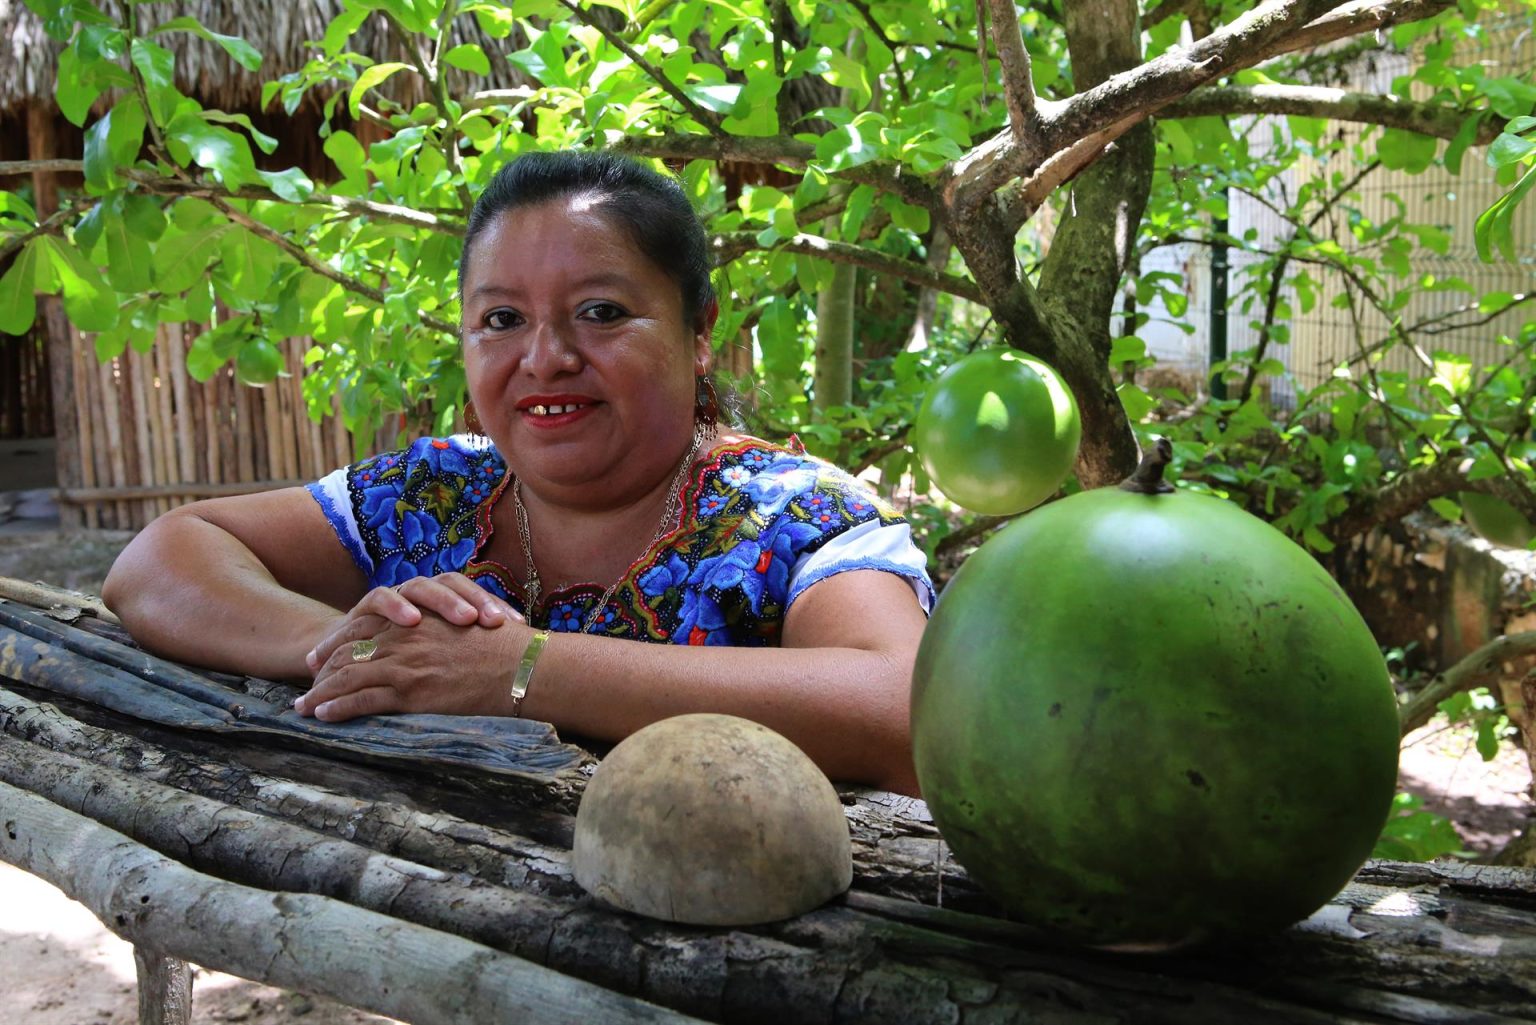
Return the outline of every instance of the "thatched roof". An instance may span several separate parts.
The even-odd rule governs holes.
[[[342,10],[341,0],[275,0],[260,4],[247,0],[182,1],[138,4],[142,26],[153,26],[179,16],[192,15],[213,32],[241,36],[265,55],[261,69],[253,74],[238,65],[216,44],[184,32],[165,34],[155,40],[175,52],[177,87],[209,106],[231,111],[249,111],[259,108],[261,84],[298,69],[319,51],[311,42],[321,39],[328,23]],[[46,35],[41,19],[20,0],[0,0],[0,112],[34,102],[52,103],[57,59],[65,44]],[[454,43],[472,42],[481,45],[491,61],[491,74],[481,78],[450,69],[450,90],[457,94],[488,89],[506,89],[526,84],[527,79],[500,56],[517,45],[515,36],[498,41],[483,35],[473,17],[460,17],[455,24]],[[374,14],[351,39],[349,49],[380,61],[412,61],[407,43],[382,14]],[[390,81],[390,94],[408,105],[422,98],[420,77],[400,74]]]

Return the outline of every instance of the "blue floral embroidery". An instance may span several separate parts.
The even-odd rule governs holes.
[[[750,438],[720,447],[687,484],[688,521],[632,568],[592,626],[595,632],[635,639],[701,645],[764,645],[777,643],[790,600],[790,576],[798,562],[850,527],[866,522],[899,523],[902,519],[848,474],[810,457]],[[341,516],[315,492],[360,566],[369,567],[373,585],[391,585],[416,576],[458,571],[509,602],[535,624],[566,632],[581,631],[605,588],[584,583],[555,592],[528,610],[513,573],[479,554],[491,531],[491,511],[504,495],[510,475],[495,449],[471,447],[458,438],[418,440],[409,449],[365,460],[346,471],[347,489],[362,548],[359,552]]]

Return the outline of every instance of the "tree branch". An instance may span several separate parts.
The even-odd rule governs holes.
[[[707,129],[713,136],[721,137],[725,136],[719,116],[696,103],[682,88],[668,78],[663,72],[644,57],[620,35],[610,29],[574,0],[559,0],[560,4],[569,10],[584,24],[597,30],[610,43],[650,77],[661,88],[675,99],[687,113]]]
[[[1244,115],[1294,115],[1375,124],[1444,139],[1455,138],[1467,118],[1480,112],[1460,110],[1441,104],[1405,100],[1396,96],[1355,92],[1332,88],[1294,85],[1258,85],[1249,87],[1205,86],[1163,108],[1157,116],[1175,118]],[[1488,145],[1498,136],[1505,120],[1495,116],[1482,124],[1474,141],[1476,145]]]
[[[1006,102],[1013,136],[1020,146],[1031,150],[1038,145],[1039,128],[1030,58],[1024,43],[1014,0],[988,0],[992,23],[992,36],[998,52]]]
[[[1313,49],[1333,41],[1401,24],[1428,19],[1455,5],[1453,0],[1352,0],[1276,41],[1262,55],[1263,60],[1286,53]]]
[[[232,221],[281,248],[303,266],[353,292],[382,305],[387,298],[382,290],[351,277],[320,260],[278,231],[256,220],[218,197],[212,197],[209,201]],[[417,315],[423,325],[457,338],[458,332],[454,325],[424,311],[418,311]]]
[[[302,201],[287,200],[265,187],[248,185],[233,191],[212,182],[163,177],[136,169],[120,168],[119,173],[157,195],[192,195],[204,198],[223,198],[286,203],[290,205],[318,205],[452,235],[462,234],[463,225],[461,220],[410,208],[317,191]],[[9,174],[27,174],[35,171],[83,173],[83,161],[75,158],[0,162],[0,177]]]
[[[56,234],[63,223],[75,215],[77,211],[66,204],[53,214],[28,231],[5,241],[0,247],[0,264],[4,263],[9,256],[39,236],[52,233]]]
[[[816,158],[814,144],[785,136],[763,137],[720,136],[716,137],[673,133],[664,135],[625,137],[611,148],[632,155],[671,160],[703,160],[770,164],[802,169]],[[938,194],[929,182],[897,165],[873,161],[855,167],[831,173],[831,177],[860,184],[868,184],[879,190],[896,195],[910,204],[934,211],[941,205]]]
[[[1492,686],[1502,678],[1504,662],[1536,653],[1536,630],[1497,637],[1438,675],[1410,698],[1400,709],[1400,733],[1404,736],[1431,720],[1441,702],[1455,694],[1483,686]]]
[[[1010,224],[1023,224],[1043,196],[1093,162],[1108,144],[1140,121],[1209,82],[1283,53],[1396,23],[1429,17],[1448,7],[1448,0],[1360,0],[1340,6],[1337,0],[1269,0],[1186,48],[1176,49],[1059,103],[1039,103],[1044,143],[1035,158],[1007,134],[977,146],[953,165],[951,179],[944,185],[945,196],[963,216],[975,213],[982,201],[1018,177],[1025,183],[1014,188],[1004,205]]]
[[[892,53],[892,68],[894,72],[899,94],[904,102],[910,102],[910,96],[904,73],[896,53],[898,44],[891,40],[883,28],[874,17],[867,3],[862,0],[848,0],[859,13],[875,35]]]
[[[83,162],[79,160],[63,158],[52,159],[0,161],[0,177],[27,175],[38,172],[48,173],[57,172],[66,172],[83,173]]]
[[[980,303],[984,302],[981,289],[971,280],[936,270],[926,265],[881,253],[869,248],[802,233],[769,246],[759,244],[756,233],[743,231],[718,235],[711,242],[719,264],[727,263],[750,251],[759,250],[788,251],[820,257],[834,263],[848,264],[887,274],[912,283],[946,292]]]

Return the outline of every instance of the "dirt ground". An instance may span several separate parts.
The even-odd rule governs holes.
[[[105,929],[85,908],[45,882],[0,863],[0,993],[5,995],[0,1025],[131,1025],[137,1020],[134,966],[130,946]],[[1485,763],[1475,750],[1472,733],[1433,722],[1407,738],[1400,763],[1401,787],[1424,798],[1428,809],[1450,817],[1469,850],[1482,857],[1491,856],[1532,820],[1531,776],[1525,756],[1514,744],[1505,742],[1495,760]],[[199,969],[195,977],[193,1021],[199,1025],[234,1022],[250,1025],[360,1025],[392,1021],[332,1003]],[[98,593],[111,559],[126,541],[127,535],[83,536],[42,529],[8,532],[0,528],[0,574]]]

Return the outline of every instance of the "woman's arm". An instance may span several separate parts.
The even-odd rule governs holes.
[[[863,570],[843,572],[812,585],[793,603],[785,621],[782,648],[687,647],[566,634],[552,635],[539,660],[521,711],[524,716],[551,722],[561,730],[604,740],[619,740],[650,722],[687,712],[710,711],[739,715],[767,725],[794,741],[832,778],[915,794],[917,785],[911,760],[908,709],[912,667],[925,619],[908,582],[892,573]],[[509,714],[512,675],[532,632],[524,624],[467,632],[429,618],[411,630],[389,629],[378,635],[379,655],[365,663],[351,662],[344,634],[337,637],[312,691],[301,700],[300,711],[333,721],[373,713],[416,711]]]
[[[318,504],[303,488],[292,488],[266,493],[202,501],[175,509],[152,522],[131,542],[115,562],[103,587],[103,598],[139,643],[155,653],[204,666],[278,679],[309,676],[304,657],[334,621],[366,594],[368,582],[336,537]]]

